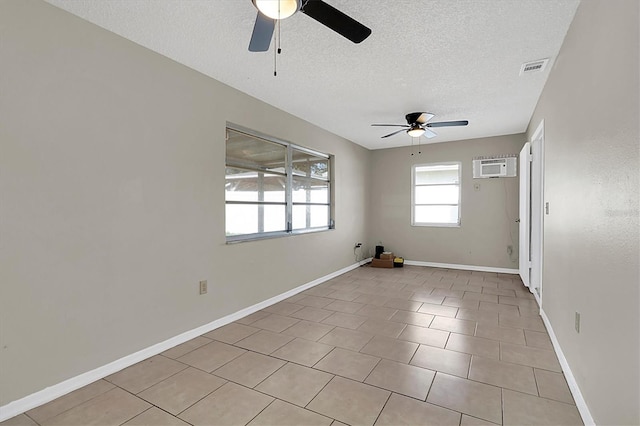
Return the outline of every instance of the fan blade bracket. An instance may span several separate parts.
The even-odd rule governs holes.
[[[395,135],[402,132],[406,132],[406,129],[402,129],[383,136],[380,138],[387,138],[391,136]]]
[[[371,126],[378,126],[389,127],[399,127],[410,128],[410,126],[405,124],[371,124]]]
[[[305,14],[336,32],[354,43],[360,43],[366,39],[372,33],[370,29],[337,9],[321,0],[306,0],[299,10]]]

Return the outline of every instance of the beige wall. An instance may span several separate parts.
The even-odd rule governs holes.
[[[640,239],[639,210],[640,145],[639,122],[639,4],[637,0],[585,1],[581,3],[530,123],[529,134],[534,131],[541,120],[545,120],[545,198],[550,204],[550,214],[544,218],[544,264],[542,304],[596,424],[640,424],[639,404],[640,398],[639,243]],[[581,312],[581,329],[579,335],[574,329],[574,313]]]
[[[369,151],[296,118],[38,0],[0,1],[0,144],[0,406],[353,264],[353,243],[365,240]],[[335,155],[336,177],[336,231],[225,246],[224,217],[224,128],[228,121]],[[198,296],[198,280],[209,280],[209,295]]]
[[[409,147],[377,150],[372,153],[371,178],[372,187],[370,209],[371,231],[369,235],[370,248],[381,242],[383,246],[408,260],[416,261],[518,269],[518,226],[515,221],[518,217],[518,178],[472,179],[472,157],[507,154],[518,154],[525,141],[525,134],[514,135],[444,143],[423,145],[418,155],[418,149]],[[457,161],[462,162],[461,227],[411,227],[411,167],[415,164]],[[507,252],[508,245],[514,247],[511,256]],[[479,192],[474,189],[474,184],[480,184]]]

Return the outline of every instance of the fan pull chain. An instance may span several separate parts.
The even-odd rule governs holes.
[[[275,35],[274,46],[275,44],[274,53],[274,77],[278,76],[277,75],[277,55],[281,54],[281,44],[280,21],[281,23],[280,14],[280,0],[278,0],[278,18],[276,22],[277,31]]]

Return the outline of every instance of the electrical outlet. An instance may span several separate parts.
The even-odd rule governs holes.
[[[575,329],[577,333],[580,333],[580,313],[576,311],[575,314]]]
[[[207,293],[208,289],[207,281],[205,280],[199,282],[199,291],[200,295],[203,295]]]
[[[363,244],[359,242],[357,243],[356,243],[354,247],[356,248],[360,248],[362,245]]]

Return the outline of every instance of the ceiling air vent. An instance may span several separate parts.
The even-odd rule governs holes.
[[[546,67],[550,59],[545,59],[529,62],[522,64],[520,71],[520,75],[538,72],[543,71]]]

